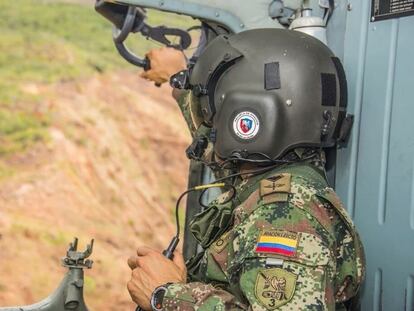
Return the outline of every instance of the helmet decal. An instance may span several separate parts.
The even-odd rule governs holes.
[[[239,138],[246,139],[250,139],[254,138],[257,134],[259,130],[260,126],[260,123],[258,117],[253,113],[249,111],[244,111],[239,113],[235,116],[235,117],[233,121],[233,128],[234,132]]]

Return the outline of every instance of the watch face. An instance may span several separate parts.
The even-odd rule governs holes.
[[[154,311],[161,311],[162,309],[162,304],[164,296],[167,290],[168,289],[164,286],[159,286],[153,293],[151,299],[151,307],[152,307]]]

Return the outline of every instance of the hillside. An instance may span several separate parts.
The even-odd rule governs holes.
[[[75,3],[57,3],[46,1],[19,0],[0,3],[0,27],[5,39],[0,42],[0,306],[32,303],[45,297],[56,287],[65,271],[59,262],[72,238],[78,235],[82,247],[90,239],[95,237],[94,268],[86,273],[85,295],[90,310],[118,310],[123,307],[133,309],[125,285],[130,276],[125,260],[133,253],[136,246],[145,243],[162,250],[174,232],[172,209],[176,198],[186,187],[188,163],[183,152],[189,141],[189,136],[176,104],[171,97],[169,87],[155,88],[151,83],[138,79],[138,71],[128,66],[116,55],[110,40],[110,26],[87,6]],[[148,47],[136,45],[143,51]]]

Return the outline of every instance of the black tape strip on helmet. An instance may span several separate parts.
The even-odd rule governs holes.
[[[348,93],[346,76],[345,71],[341,62],[338,57],[330,57],[336,69],[338,77],[340,93],[339,104],[340,109],[345,109],[339,112],[338,118],[335,130],[333,136],[337,143],[340,148],[346,146],[349,139],[354,120],[354,116],[351,114],[347,114],[345,110],[347,108],[348,98]]]
[[[341,62],[338,57],[332,57],[331,59],[336,69],[339,81],[340,91],[340,101],[339,106],[342,107],[346,108],[347,106],[348,97],[347,86],[347,82],[346,78],[345,71]]]

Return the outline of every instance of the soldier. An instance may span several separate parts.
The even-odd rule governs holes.
[[[341,63],[323,43],[307,35],[289,30],[263,29],[247,31],[231,36],[219,36],[210,43],[194,65],[174,78],[187,77],[174,85],[186,89],[179,97],[180,105],[195,141],[209,141],[208,153],[193,155],[216,169],[226,169],[229,173],[222,179],[235,187],[222,194],[192,220],[190,229],[204,250],[185,264],[181,255],[176,253],[173,261],[167,260],[158,252],[147,247],[138,248],[136,257],[128,259],[133,275],[127,286],[133,300],[145,310],[354,310],[358,304],[358,295],[364,276],[365,265],[362,245],[351,219],[326,179],[324,149],[334,147],[338,141],[345,138],[349,125],[346,121],[346,81]],[[153,67],[152,75],[156,76],[157,67]]]

